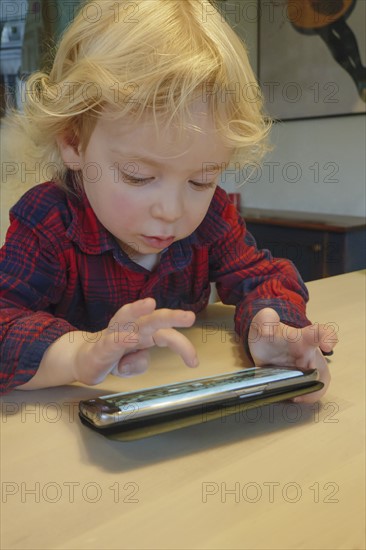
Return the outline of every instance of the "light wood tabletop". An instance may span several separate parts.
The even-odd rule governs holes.
[[[309,318],[314,322],[331,323],[339,335],[339,342],[330,361],[332,383],[326,396],[314,406],[285,403],[269,405],[187,428],[132,442],[112,441],[82,425],[77,414],[79,400],[101,395],[238,370],[248,364],[232,331],[233,308],[213,303],[187,332],[198,347],[201,363],[197,370],[190,370],[169,350],[153,350],[151,370],[138,378],[120,379],[111,376],[95,388],[78,385],[29,392],[15,391],[2,398],[1,437],[1,548],[6,549],[283,549],[365,549],[365,297],[366,275],[363,271],[310,282]]]

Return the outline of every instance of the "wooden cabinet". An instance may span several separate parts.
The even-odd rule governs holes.
[[[366,268],[366,219],[360,217],[319,214],[314,214],[303,212],[275,211],[246,208],[241,210],[241,214],[246,222],[248,229],[256,239],[259,248],[268,248],[274,256],[287,258],[293,261],[305,281],[312,280]]]

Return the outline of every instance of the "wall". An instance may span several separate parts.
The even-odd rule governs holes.
[[[253,166],[253,175],[240,188],[242,203],[247,207],[281,210],[290,210],[360,216],[366,216],[366,198],[365,187],[366,175],[365,166],[366,132],[364,116],[353,116],[278,123],[274,125],[271,134],[272,151],[259,166]],[[230,192],[236,191],[238,176],[229,175],[223,183],[223,187]],[[244,177],[249,175],[249,169],[244,172]]]
[[[247,178],[251,170],[245,170],[239,175],[226,174],[221,185],[229,192],[237,191],[237,182],[246,179],[246,183],[241,186],[242,204],[248,207],[281,210],[307,211],[315,213],[328,213],[361,216],[366,216],[365,169],[366,132],[365,115],[354,116],[322,118],[297,121],[288,121],[275,124],[271,133],[272,152],[264,159],[261,166],[253,166],[252,178]],[[257,68],[257,39],[258,13],[255,0],[230,0],[223,5],[225,18],[247,44],[252,66]],[[361,57],[365,52],[361,49]],[[362,59],[365,66],[366,60]]]

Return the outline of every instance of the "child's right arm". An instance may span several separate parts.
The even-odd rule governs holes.
[[[98,308],[105,317],[91,320],[91,326],[102,326],[94,329],[74,326],[67,318],[63,298],[67,293],[68,307],[73,303],[73,293],[77,287],[68,285],[76,276],[76,263],[68,260],[73,251],[65,232],[71,223],[64,205],[65,201],[59,190],[47,184],[36,187],[26,194],[11,211],[11,223],[4,246],[0,250],[0,393],[8,392],[15,388],[31,389],[70,383],[76,380],[90,384],[97,384],[110,372],[126,376],[128,367],[131,374],[145,370],[147,363],[147,348],[153,345],[168,346],[178,353],[189,366],[195,364],[196,358],[195,350],[188,340],[172,327],[188,327],[195,321],[192,313],[179,310],[155,310],[155,300],[140,301],[136,298],[110,315],[102,308]],[[114,299],[120,298],[116,291]]]
[[[33,378],[16,389],[34,389],[67,384],[77,381],[90,385],[98,384],[110,373],[121,376],[129,376],[144,372],[148,366],[148,356],[146,350],[155,345],[159,347],[169,347],[174,351],[181,355],[188,367],[195,367],[198,363],[195,350],[190,341],[172,327],[190,327],[196,318],[192,312],[177,310],[162,309],[156,310],[156,304],[152,297],[123,306],[115,315],[107,328],[98,334],[97,341],[93,341],[93,333],[89,335],[81,331],[64,334],[48,347],[37,371]]]

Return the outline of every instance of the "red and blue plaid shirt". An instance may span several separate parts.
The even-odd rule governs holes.
[[[263,307],[275,308],[284,323],[297,327],[307,326],[309,322],[305,315],[305,304],[308,298],[307,290],[291,261],[273,258],[267,250],[259,251],[252,236],[222,189],[217,188],[209,209],[202,223],[192,235],[174,243],[164,251],[157,267],[152,272],[137,264],[122,251],[113,237],[99,222],[85,196],[67,193],[50,181],[29,190],[10,211],[11,224],[4,245],[0,251],[0,388],[4,393],[34,377],[45,350],[50,344],[65,333],[77,330],[96,332],[106,328],[111,318],[122,305],[147,297],[154,297],[158,307],[178,308],[198,312],[207,307],[210,291],[210,282],[215,282],[222,303],[235,305],[235,328],[245,341],[252,317]]]

